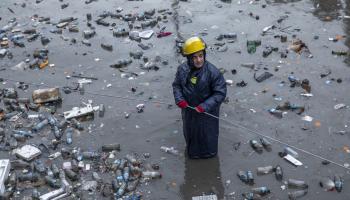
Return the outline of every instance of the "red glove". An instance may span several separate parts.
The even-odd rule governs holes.
[[[195,109],[198,113],[202,113],[205,112],[204,108],[202,106],[198,105],[199,106],[195,107]]]
[[[181,101],[177,103],[177,106],[183,109],[188,107],[189,106],[187,102],[188,101],[182,100]]]

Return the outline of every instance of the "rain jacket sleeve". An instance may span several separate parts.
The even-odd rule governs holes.
[[[173,88],[173,92],[175,100],[175,104],[178,104],[180,101],[185,100],[185,99],[182,92],[181,77],[181,66],[180,66],[177,71],[173,84],[172,83]]]
[[[227,89],[225,80],[223,76],[219,71],[215,71],[215,73],[213,73],[211,79],[211,83],[212,95],[209,97],[203,102],[199,105],[207,112],[211,112],[212,111],[216,108],[220,106],[220,105],[224,100],[226,96]]]

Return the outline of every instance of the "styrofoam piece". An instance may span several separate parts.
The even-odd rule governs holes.
[[[35,158],[41,154],[41,150],[38,148],[34,146],[30,145],[25,145],[20,148],[15,149],[15,154],[19,157],[27,161],[30,161]]]
[[[296,166],[301,166],[304,164],[292,156],[288,154],[287,155],[283,157],[283,158],[291,163]]]
[[[147,39],[151,38],[154,32],[153,30],[147,30],[145,31],[139,32],[139,37],[141,37],[143,39]]]
[[[80,107],[82,108],[76,107],[72,108],[72,110],[64,112],[64,116],[66,120],[77,117],[83,116],[98,110],[99,108],[99,106],[92,107],[92,105],[91,104],[87,104],[86,107]]]

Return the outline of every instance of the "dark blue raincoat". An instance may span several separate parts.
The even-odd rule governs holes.
[[[186,100],[190,106],[195,107],[199,105],[207,112],[215,116],[219,116],[220,105],[224,100],[226,96],[226,85],[224,77],[214,65],[207,61],[205,61],[203,67],[195,71],[191,70],[187,63],[181,64],[178,68],[175,79],[172,85],[173,87],[173,92],[176,104],[182,100]],[[215,156],[218,150],[219,120],[207,115],[203,113],[198,113],[194,110],[190,108],[182,109],[183,131],[186,142],[188,156],[191,158],[207,158]],[[190,80],[193,75],[194,72],[197,78],[196,85],[192,84]]]

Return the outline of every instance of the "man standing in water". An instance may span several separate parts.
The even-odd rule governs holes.
[[[211,114],[215,116],[219,116],[220,105],[225,99],[227,90],[225,81],[222,74],[220,72],[215,66],[206,60],[206,46],[202,39],[198,37],[191,37],[183,44],[182,51],[183,55],[187,57],[187,61],[179,66],[176,75],[175,79],[172,85],[176,105],[182,109],[183,131],[186,142],[187,153],[189,157],[193,159],[200,158],[209,158],[217,155],[218,147],[219,125],[219,120],[204,113]]]

